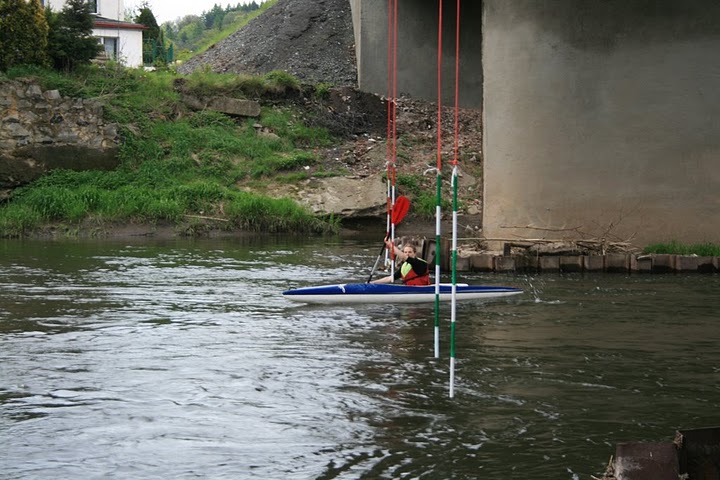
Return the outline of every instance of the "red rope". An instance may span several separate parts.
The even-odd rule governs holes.
[[[440,174],[442,166],[442,93],[442,35],[443,13],[442,4],[443,6],[443,0],[438,0],[439,7],[438,18],[438,49],[437,72],[437,144],[437,173]]]
[[[387,91],[386,99],[387,103],[387,110],[386,153],[387,182],[391,182],[393,177],[392,170],[392,107],[393,103],[392,98],[392,76],[393,72],[392,67],[392,54],[393,48],[392,27],[393,23],[392,6],[392,0],[388,0],[388,9],[387,13],[388,19],[387,31],[388,36],[387,49],[387,83],[386,87]],[[390,222],[392,211],[392,204],[388,187],[387,204],[388,234],[390,231]]]
[[[392,122],[393,128],[392,134],[393,142],[392,160],[393,164],[393,185],[395,185],[395,170],[397,150],[396,125],[396,111],[397,107],[396,103],[397,95],[397,45],[398,23],[398,0],[394,0],[393,31],[393,107],[392,112],[393,118]]]
[[[389,228],[391,224],[391,219],[393,216],[393,210],[395,198],[396,172],[397,143],[396,138],[396,106],[397,84],[397,35],[398,25],[397,20],[398,0],[388,0],[388,47],[387,58],[388,62],[387,67],[388,71],[387,86],[387,147],[386,152],[387,174],[387,180],[389,184],[387,202],[388,220]],[[390,258],[394,260],[394,247],[390,251]],[[387,234],[391,233],[390,227]]]
[[[455,61],[455,114],[454,121],[455,127],[454,138],[454,156],[453,165],[457,165],[458,161],[459,135],[459,66],[460,44],[460,6],[461,0],[457,0],[456,13],[456,38]]]

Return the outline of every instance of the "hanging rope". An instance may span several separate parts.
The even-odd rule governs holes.
[[[459,47],[460,39],[460,6],[461,0],[457,0],[456,13],[455,66],[455,101],[454,142],[454,151],[452,179],[453,199],[452,244],[452,290],[451,313],[450,356],[450,378],[449,397],[454,398],[455,363],[455,338],[456,322],[457,290],[457,224],[458,204],[457,200],[458,182],[458,158],[459,136],[459,57],[460,51]]]
[[[391,220],[396,197],[396,115],[397,67],[397,6],[398,0],[388,0],[388,50],[387,55],[388,63],[387,68],[388,72],[387,85],[387,143],[386,154],[387,176],[387,230],[390,234],[392,246],[386,254],[386,261],[389,254],[391,272],[395,271],[394,237],[395,239],[395,223]]]
[[[434,332],[434,357],[439,359],[440,303],[441,257],[440,253],[441,237],[441,208],[442,194],[441,190],[442,182],[442,73],[442,46],[443,0],[438,0],[439,9],[438,12],[438,42],[437,65],[437,154],[436,177],[436,228],[435,257],[435,289]]]

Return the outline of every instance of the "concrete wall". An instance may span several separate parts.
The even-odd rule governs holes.
[[[438,32],[439,7],[437,0],[398,0],[397,95],[408,94],[413,97],[437,102]],[[388,94],[388,0],[350,0],[355,31],[359,89],[382,95]],[[479,27],[482,16],[482,1],[464,1],[461,6],[460,71],[459,99],[461,107],[482,108],[482,35]],[[446,105],[454,105],[455,75],[456,0],[445,0],[443,4],[442,102]]]
[[[484,233],[487,238],[523,238],[604,237],[613,241],[630,239],[637,246],[674,239],[685,242],[720,241],[720,25],[720,4],[715,0],[652,0],[484,0],[483,30],[485,155]]]

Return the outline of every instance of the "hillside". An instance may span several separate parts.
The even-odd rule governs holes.
[[[380,174],[386,169],[388,154],[385,103],[368,101],[366,95],[349,93],[357,84],[357,76],[350,6],[348,0],[279,0],[276,4],[235,33],[178,67],[180,73],[188,74],[196,70],[208,70],[219,73],[262,74],[277,70],[285,71],[308,83],[320,83],[343,87],[333,98],[342,100],[324,107],[329,111],[351,113],[334,116],[336,123],[327,127],[346,139],[322,154],[327,170],[343,169],[356,179]],[[397,102],[396,134],[398,139],[396,154],[398,176],[419,176],[424,182],[419,187],[434,195],[436,179],[434,168],[437,164],[437,108],[435,104],[416,99],[400,98]],[[462,109],[458,112],[458,157],[461,173],[459,197],[463,215],[462,223],[476,230],[480,224],[480,213],[482,209],[482,116],[481,111]],[[444,107],[442,117],[443,177],[449,183],[450,163],[454,159],[455,111]],[[354,116],[362,119],[363,131],[347,126]],[[446,200],[451,199],[450,186],[446,184],[444,194]],[[301,197],[304,190],[301,184],[295,191]]]
[[[264,74],[274,70],[283,70],[306,82],[313,83],[326,83],[338,86],[357,85],[357,76],[354,49],[354,40],[350,7],[348,0],[279,0],[276,4],[243,28],[177,68],[179,72],[185,74],[209,68],[212,72],[227,73]]]

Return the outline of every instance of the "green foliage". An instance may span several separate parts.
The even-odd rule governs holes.
[[[252,89],[256,88],[255,86],[260,82],[260,88],[259,92],[262,92],[262,79],[245,75],[219,74],[208,72],[201,72],[197,71],[184,78],[183,83],[183,88],[187,93],[201,97],[217,95],[236,96],[241,97],[246,88],[244,83],[249,82],[253,85]]]
[[[194,128],[211,127],[235,128],[235,121],[229,116],[219,112],[208,110],[199,112],[192,116],[189,122],[190,126]]]
[[[28,205],[15,205],[4,209],[0,215],[0,236],[8,238],[17,238],[25,236],[40,226],[43,221],[39,213]]]
[[[84,213],[84,207],[82,201],[74,190],[63,187],[45,187],[42,186],[28,190],[23,197],[23,202],[24,206],[29,208],[37,213],[42,220],[47,221],[51,221],[63,219],[75,221],[82,217]]]
[[[320,83],[315,85],[315,94],[316,98],[321,99],[325,99],[329,98],[332,85],[325,83]]]
[[[427,219],[435,218],[436,214],[437,200],[437,196],[426,192],[421,192],[413,199],[413,210],[417,215]],[[441,199],[441,208],[443,212],[452,211],[452,205],[450,201],[446,199]]]
[[[106,68],[83,66],[67,74],[35,67],[15,67],[7,72],[9,76],[33,74],[45,88],[59,88],[64,95],[87,97],[103,96],[106,116],[122,124],[121,167],[109,172],[56,170],[23,188],[15,190],[11,199],[0,207],[0,237],[27,235],[48,224],[79,225],[91,221],[95,224],[107,222],[168,222],[178,225],[187,225],[190,218],[194,218],[185,233],[204,231],[197,218],[217,217],[230,219],[225,228],[244,228],[265,231],[327,232],[337,228],[336,222],[316,218],[291,200],[273,200],[263,196],[249,196],[238,187],[253,178],[264,180],[287,176],[308,178],[307,167],[316,165],[318,159],[305,146],[328,145],[331,140],[326,130],[306,128],[298,116],[278,108],[263,109],[260,118],[239,122],[228,116],[212,111],[192,112],[186,111],[172,88],[177,77],[169,72],[150,72],[113,66]],[[279,135],[260,135],[254,125],[258,123]],[[221,77],[209,74],[204,83],[212,83]]]
[[[71,95],[78,92],[76,81],[62,73],[51,69],[38,66],[24,64],[8,68],[6,72],[6,77],[12,79],[24,77],[34,77],[43,88],[48,90],[52,90],[56,89],[65,95]]]
[[[139,13],[134,19],[135,23],[140,24],[147,28],[142,31],[143,47],[143,61],[145,65],[154,65],[162,68],[166,67],[168,60],[168,45],[166,45],[165,34],[158,25],[155,17],[148,5],[145,3],[141,5]]]
[[[307,180],[310,178],[310,174],[304,170],[300,172],[296,172],[285,174],[278,175],[275,179],[278,183],[289,184],[295,184],[299,182]]]
[[[274,174],[278,172],[287,171],[311,165],[316,161],[312,154],[305,152],[296,152],[289,155],[282,155],[265,157],[261,158],[254,162],[251,168],[251,173],[252,177],[257,178]]]
[[[326,146],[331,144],[331,137],[325,128],[308,127],[296,118],[292,111],[277,109],[263,109],[262,116],[262,125],[274,132],[281,137],[289,139],[295,146],[310,147],[319,147]]]
[[[396,184],[405,187],[405,190],[411,193],[418,195],[423,192],[421,190],[422,177],[417,175],[398,173],[396,176]]]
[[[688,245],[680,243],[676,241],[671,241],[670,243],[662,244],[664,243],[648,245],[642,252],[646,254],[668,254],[687,255],[710,256],[720,256],[720,246],[712,243],[692,244]]]
[[[142,31],[143,42],[150,40],[157,40],[160,36],[161,30],[154,15],[148,5],[143,4],[134,20],[135,23],[143,25],[147,28]]]
[[[300,89],[300,83],[298,79],[290,74],[283,71],[271,71],[264,76],[267,88],[275,92],[284,93],[290,90],[296,91]]]
[[[4,71],[13,66],[26,64],[31,65],[43,66],[48,64],[47,48],[48,44],[48,33],[49,27],[40,0],[1,0],[0,5],[0,70]]]
[[[90,10],[90,4],[84,0],[68,0],[61,12],[57,14],[48,9],[46,11],[49,28],[48,43],[48,52],[50,60],[56,69],[68,72],[74,70],[81,65],[89,64],[100,52],[102,47],[98,44],[97,39],[92,36],[93,20]]]
[[[273,199],[244,192],[235,196],[232,202],[225,209],[234,226],[247,230],[255,231],[274,232],[323,233],[333,231],[336,227],[313,216],[310,212],[288,199]]]
[[[187,93],[201,97],[224,95],[237,98],[258,98],[266,95],[277,96],[299,91],[301,87],[298,79],[284,72],[271,72],[263,76],[258,76],[230,74],[221,74],[208,71],[201,72],[196,71],[183,79],[183,88]]]
[[[224,18],[227,12],[219,5],[215,4],[211,10],[207,12],[203,13],[202,17],[204,22],[205,29],[209,30],[214,28],[220,30],[222,26]]]

